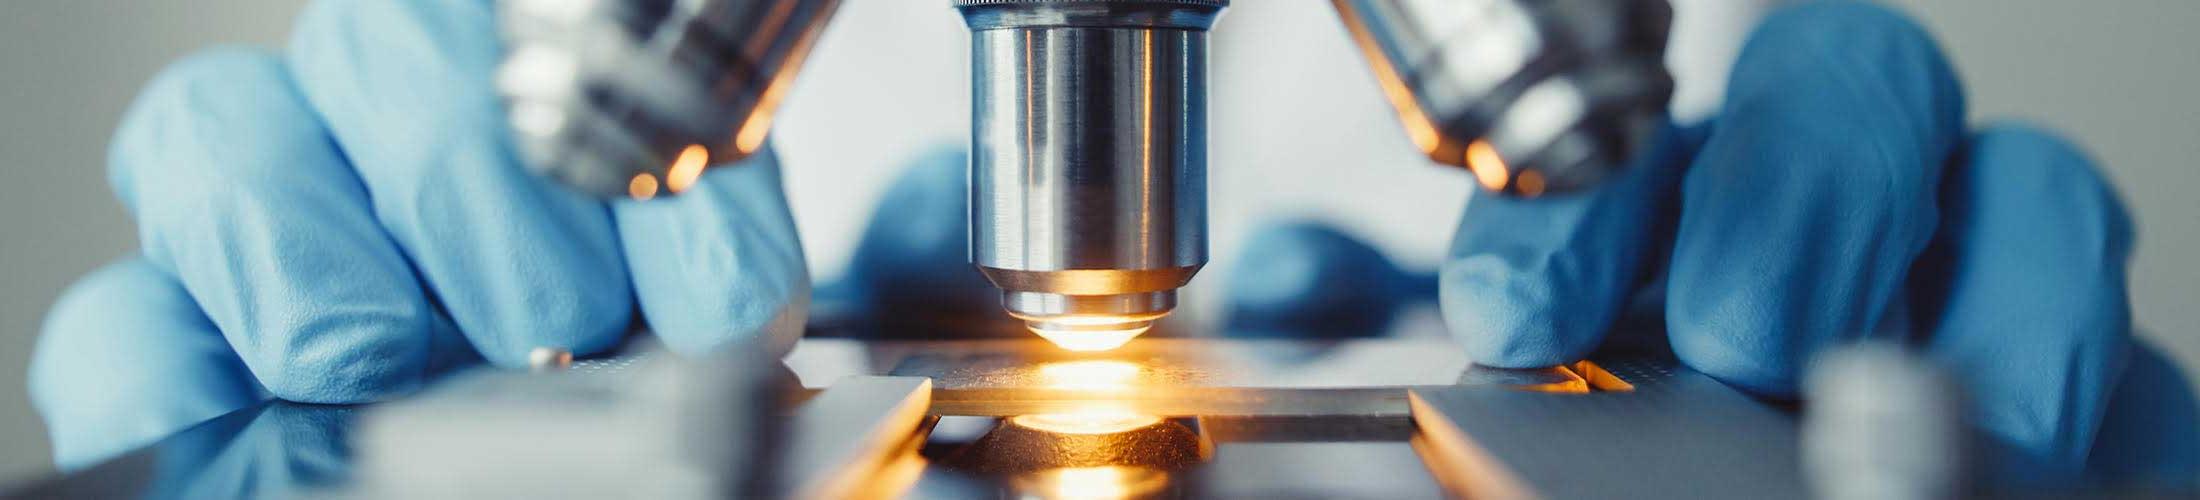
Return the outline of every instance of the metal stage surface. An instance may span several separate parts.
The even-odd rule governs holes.
[[[789,403],[753,433],[738,415],[697,427],[659,426],[625,408],[651,406],[621,391],[666,358],[655,355],[583,362],[556,376],[499,373],[451,383],[389,406],[343,407],[272,403],[217,418],[115,461],[15,490],[11,495],[382,497],[441,492],[472,496],[575,495],[709,496],[725,475],[668,473],[692,468],[679,457],[701,439],[776,451],[743,467],[773,471],[782,495],[927,498],[1038,497],[1417,498],[1456,496],[1779,498],[1805,496],[1797,467],[1794,416],[1737,393],[1656,353],[1603,355],[1572,366],[1535,370],[1501,370],[1472,366],[1448,340],[1242,340],[1158,338],[1099,354],[1070,354],[1035,339],[939,341],[804,340],[775,373],[791,372],[803,388],[785,390]]]

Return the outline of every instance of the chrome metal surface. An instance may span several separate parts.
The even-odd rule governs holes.
[[[521,155],[535,171],[597,196],[643,195],[643,176],[647,176],[647,195],[679,192],[706,166],[739,160],[760,150],[776,109],[812,45],[839,4],[839,0],[503,0],[499,14],[508,51],[495,82],[509,105],[509,120]],[[671,167],[692,146],[706,153],[681,170]]]
[[[1642,374],[1651,378],[1628,380],[1637,390],[1570,395],[1467,386],[1413,388],[1412,418],[1420,432],[1416,444],[1438,478],[1457,497],[1521,498],[1523,492],[1545,498],[1809,498],[1799,465],[1795,418],[1660,355],[1606,360],[1613,373]]]
[[[1299,440],[1264,442],[1230,442],[1217,444],[1215,457],[1207,467],[1194,473],[1187,481],[1194,485],[1188,498],[1313,498],[1424,499],[1444,498],[1444,494],[1414,449],[1405,443],[1407,436],[1400,436],[1393,440]]]
[[[784,439],[787,422],[777,414],[800,388],[758,342],[737,344],[708,356],[651,355],[631,368],[606,370],[580,365],[559,372],[531,373],[484,368],[461,372],[419,394],[375,407],[349,429],[357,435],[343,446],[356,451],[346,498],[597,497],[631,495],[659,498],[749,497],[779,490],[790,450],[842,443],[848,438],[794,442]],[[496,484],[493,495],[481,489]]]
[[[1174,308],[1174,294],[1206,261],[1206,32],[1226,2],[1215,0],[957,0],[972,35],[972,259],[1004,293],[1004,307],[1037,326],[1066,324],[1065,318],[1117,318],[1116,329],[1140,328]]]
[[[1666,0],[1331,0],[1366,57],[1414,144],[1437,162],[1471,168],[1485,188],[1524,195],[1581,189],[1609,176],[1648,144],[1662,120],[1673,86],[1662,60],[1671,14]]]
[[[896,454],[910,451],[909,441],[924,439],[921,430],[929,403],[931,381],[912,377],[858,377],[845,380],[804,403],[789,422],[793,434],[788,441],[793,444],[778,465],[786,476],[785,489],[774,496],[785,498],[886,498],[908,486],[915,476],[905,477],[898,485],[887,469],[891,468]]]

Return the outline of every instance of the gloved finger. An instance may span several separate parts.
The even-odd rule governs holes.
[[[1871,332],[1900,291],[1910,264],[1930,240],[1936,221],[1934,194],[1944,164],[1962,137],[1964,103],[1956,77],[1929,35],[1897,13],[1865,3],[1823,2],[1780,10],[1764,20],[1736,60],[1724,111],[1683,182],[1683,199],[1669,271],[1667,319],[1673,351],[1689,366],[1723,381],[1765,395],[1793,395],[1804,362],[1816,349]]]
[[[2042,131],[2016,126],[1995,126],[1972,136],[1940,191],[1942,229],[1912,277],[1913,302],[1919,325],[1932,333],[1926,344],[1931,356],[1953,369],[1976,405],[1975,425],[2026,456],[2017,462],[2040,466],[2009,477],[2035,481],[2074,479],[2084,466],[2109,398],[2129,357],[2131,321],[2126,278],[2133,241],[2132,223],[2112,187],[2076,148]]]
[[[134,258],[110,264],[83,277],[62,294],[47,317],[30,362],[28,384],[30,400],[47,425],[57,467],[65,471],[79,469],[151,443],[194,424],[256,403],[263,398],[250,372],[182,285],[148,262]]]
[[[484,357],[501,366],[524,366],[527,353],[536,347],[559,347],[583,354],[611,348],[630,327],[633,299],[610,214],[603,204],[532,175],[518,163],[490,77],[501,53],[492,2],[450,2],[423,0],[324,0],[311,5],[301,17],[289,56],[305,95],[326,122],[372,195],[374,213],[410,259],[430,291]]]
[[[2130,364],[2114,390],[2101,426],[2087,459],[2087,478],[2097,484],[2119,485],[2133,491],[2191,491],[2200,488],[2200,395],[2185,372],[2159,349],[2142,341],[2136,343]]]
[[[1339,337],[1381,336],[1399,308],[1434,296],[1436,280],[1429,275],[1405,272],[1371,245],[1334,226],[1317,221],[1295,220],[1263,224],[1252,232],[1236,257],[1229,261],[1231,268],[1224,286],[1226,336]]]
[[[762,335],[776,354],[784,354],[802,334],[811,289],[806,264],[783,191],[780,169],[775,153],[767,148],[738,164],[709,169],[694,185],[673,197],[614,202],[613,209],[641,310],[651,329],[675,352],[700,354]]]
[[[125,118],[112,147],[110,173],[118,195],[136,218],[147,264],[175,277],[260,382],[280,398],[315,403],[356,403],[409,391],[421,381],[429,362],[433,312],[401,254],[370,215],[368,196],[292,83],[282,61],[272,54],[242,49],[209,51],[180,61],[153,81]]]
[[[1686,158],[1697,143],[1695,130],[1670,127],[1621,174],[1588,192],[1519,199],[1480,192],[1469,201],[1447,257],[1439,268],[1439,301],[1446,324],[1476,363],[1497,367],[1518,368],[1550,366],[1579,360],[1597,346],[1642,277],[1647,256],[1657,252],[1653,230],[1670,211],[1672,187]]]

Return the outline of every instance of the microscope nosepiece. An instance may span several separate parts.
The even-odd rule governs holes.
[[[1227,0],[955,0],[972,34],[972,260],[1002,292],[1005,309],[1039,334],[1070,350],[1106,350],[1131,339],[1174,310],[1176,292],[1206,263],[1206,34]]]
[[[777,105],[840,0],[749,1],[745,0],[504,0],[498,3],[500,28],[508,50],[496,76],[496,85],[506,104],[518,154],[533,171],[575,189],[601,197],[629,196],[640,198],[676,193],[693,184],[706,166],[737,161],[761,150]]]

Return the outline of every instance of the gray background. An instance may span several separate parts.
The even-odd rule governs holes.
[[[45,310],[64,286],[81,273],[133,251],[133,227],[104,184],[105,146],[118,117],[140,85],[166,62],[210,43],[280,44],[301,0],[230,0],[190,2],[11,0],[0,5],[0,482],[50,470],[43,428],[25,400],[22,374]],[[2061,129],[2083,143],[2109,171],[2139,218],[2141,243],[2131,285],[2139,323],[2189,367],[2200,360],[2200,265],[2189,258],[2200,251],[2200,170],[2189,163],[2200,151],[2200,69],[2199,1],[2072,2],[2064,0],[1902,0],[1939,34],[1968,82],[1973,120],[2022,119]],[[1430,265],[1441,250],[1470,184],[1457,173],[1427,166],[1409,150],[1324,3],[1313,0],[1239,0],[1218,31],[1211,201],[1217,261],[1195,286],[1190,315],[1213,298],[1195,291],[1228,272],[1227,260],[1248,225],[1282,215],[1316,216],[1344,223],[1410,264]],[[818,276],[835,275],[877,194],[903,157],[931,145],[960,140],[966,121],[962,27],[940,0],[850,0],[789,102],[775,137],[789,165],[788,188]],[[1747,27],[1755,0],[1673,0],[1681,12],[1674,62],[1682,87],[1677,107],[1684,114],[1709,112],[1735,36]],[[894,75],[892,87],[879,85],[879,75]]]

